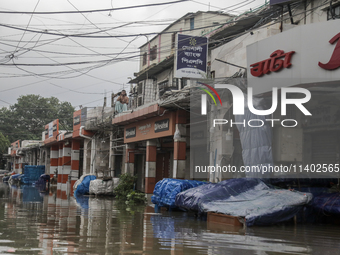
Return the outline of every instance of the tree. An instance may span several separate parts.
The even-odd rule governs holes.
[[[10,142],[7,137],[5,137],[0,131],[0,169],[3,169],[4,167],[4,163],[5,163],[3,159],[2,155],[7,153],[8,151],[8,147],[10,146]]]
[[[45,125],[56,119],[59,119],[60,129],[72,130],[74,109],[69,102],[61,102],[55,97],[46,98],[36,95],[29,95],[21,96],[17,99],[17,103],[9,107],[9,109],[5,108],[0,109],[0,132],[7,136],[10,141],[23,140],[41,139],[41,135],[45,128]]]
[[[7,137],[5,137],[0,131],[0,154],[3,155],[1,154],[6,154],[8,151],[8,147],[10,146],[10,142]]]

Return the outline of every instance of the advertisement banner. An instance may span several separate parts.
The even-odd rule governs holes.
[[[181,34],[177,34],[177,49],[175,61],[175,78],[194,78],[201,79],[206,77],[207,69],[208,38],[204,37],[190,36]]]

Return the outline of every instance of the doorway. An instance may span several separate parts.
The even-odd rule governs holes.
[[[170,174],[170,152],[164,152],[160,153],[157,153],[156,164],[156,183],[164,178],[169,178]]]

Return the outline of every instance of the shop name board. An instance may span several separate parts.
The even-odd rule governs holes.
[[[324,64],[320,62],[318,64],[320,67],[326,70],[334,70],[340,67],[340,33],[339,33],[333,37],[329,42],[330,44],[334,44],[336,41],[337,43],[330,59],[328,62],[329,63]]]
[[[132,127],[134,128],[130,128],[126,129],[125,138],[131,138],[136,137],[136,127]]]
[[[166,120],[157,121],[155,122],[154,129],[155,133],[160,132],[166,131],[169,130],[169,119],[164,119]]]
[[[173,137],[175,130],[175,124],[176,112],[167,112],[162,116],[157,116],[147,119],[138,121],[137,123],[132,123],[128,125],[124,128],[124,142],[127,143],[142,141],[159,138],[169,137]]]
[[[328,84],[340,81],[340,35],[339,31],[340,23],[340,19],[324,22],[320,22],[296,27],[254,43],[247,46],[247,62],[249,63],[247,71],[247,84],[254,89],[254,95],[270,92],[273,87],[280,88],[308,84]]]
[[[288,68],[292,65],[290,61],[291,61],[292,56],[295,52],[296,51],[291,51],[286,53],[285,54],[283,50],[277,50],[272,53],[268,59],[267,59],[253,64],[249,66],[252,67],[250,71],[253,76],[258,77],[259,77],[265,74],[269,74],[271,72],[277,72],[281,70],[283,68]]]
[[[284,68],[288,68],[292,66],[291,60],[292,56],[296,51],[291,51],[286,53],[282,50],[275,50],[270,56],[270,58],[250,65],[251,69],[250,71],[253,76],[259,77],[265,74],[269,74],[271,72],[277,72]],[[336,34],[329,42],[331,44],[337,43],[330,59],[326,64],[319,62],[318,61],[318,65],[322,68],[326,70],[334,70],[340,67],[340,33]]]
[[[48,138],[53,137],[53,133],[57,131],[57,124],[50,123],[49,126],[48,133],[48,137],[50,137]]]
[[[75,118],[74,116],[74,126],[81,124],[80,123],[80,116],[76,116]]]

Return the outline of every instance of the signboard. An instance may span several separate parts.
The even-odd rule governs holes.
[[[125,126],[124,131],[124,143],[136,142],[141,141],[158,138],[164,137],[173,136],[175,131],[175,126],[176,112],[167,112],[163,116],[159,116],[151,118],[145,120],[141,120],[136,123],[128,124],[130,125]]]
[[[155,133],[162,132],[168,130],[169,130],[169,119],[164,119],[166,120],[157,121],[155,122],[154,129]]]
[[[136,136],[136,127],[134,127],[126,129],[125,134],[125,138],[132,138]]]
[[[49,138],[53,136],[53,122],[52,122],[48,124],[48,136]]]
[[[209,40],[205,37],[190,36],[181,34],[177,34],[177,48],[175,60],[175,71],[174,78],[195,78],[199,79],[206,78],[207,68],[208,41]]]
[[[273,87],[277,88],[307,84],[325,83],[331,83],[340,82],[340,19],[299,26],[284,32],[252,44],[247,46],[247,72],[248,86],[253,88],[254,94],[259,94],[267,92],[271,92]]]
[[[55,120],[46,125],[45,126],[45,139],[44,143],[47,144],[47,143],[55,141],[57,134],[58,136],[59,130],[59,119],[58,119],[56,120]]]
[[[75,117],[74,116],[74,121],[73,125],[75,126],[80,124],[80,116],[79,115]]]

